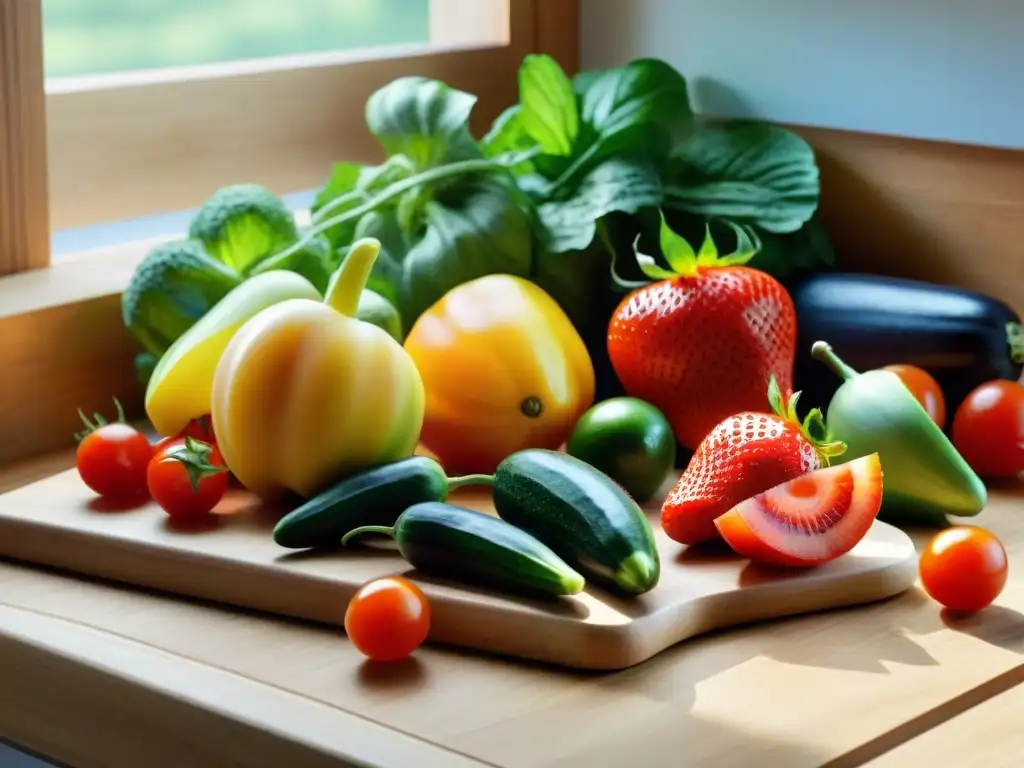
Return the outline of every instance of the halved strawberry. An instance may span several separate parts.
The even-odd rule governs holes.
[[[679,480],[664,502],[661,511],[661,525],[666,534],[675,541],[689,545],[720,537],[713,522],[739,503],[776,486],[824,466],[846,449],[844,444],[830,440],[821,412],[814,408],[802,422],[797,415],[798,392],[786,398],[773,375],[770,379],[767,399],[772,412],[742,412],[724,420],[702,441]]]
[[[737,554],[762,563],[802,567],[819,565],[848,553],[863,539],[877,516],[882,502],[883,474],[878,453],[853,460],[846,464],[821,469],[801,476],[750,498],[715,520],[715,525],[723,538]]]

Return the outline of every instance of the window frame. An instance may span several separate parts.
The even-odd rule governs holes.
[[[504,21],[480,12],[482,3],[506,9],[507,43],[472,43],[480,37],[469,27],[432,24],[433,49],[302,57],[134,76],[77,83],[46,94],[43,68],[42,0],[0,0],[0,91],[0,187],[0,293],[0,415],[7,437],[0,444],[0,465],[67,446],[78,425],[77,409],[113,415],[112,397],[121,401],[130,416],[142,416],[142,390],[135,378],[133,359],[139,349],[120,318],[120,294],[136,265],[154,241],[133,242],[50,260],[50,229],[194,207],[220,185],[256,180],[281,193],[320,185],[335,161],[374,162],[381,153],[366,130],[362,105],[373,91],[398,76],[412,74],[436,77],[480,96],[472,118],[478,130],[518,98],[516,71],[527,52],[549,53],[571,74],[579,69],[579,0],[431,0],[434,19],[458,14],[473,6],[475,24],[487,23],[492,34]],[[307,118],[297,125],[264,106],[276,93]],[[159,103],[187,104],[186,117],[169,123],[152,118]],[[235,141],[238,124],[249,126],[242,144],[211,162],[210,158]],[[253,173],[252,157],[272,158]],[[304,146],[299,152],[281,152],[282,146]],[[136,132],[128,139],[124,125],[133,125]],[[189,145],[191,155],[175,148]]]

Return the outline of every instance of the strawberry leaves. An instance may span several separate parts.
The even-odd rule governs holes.
[[[812,409],[801,422],[797,410],[797,405],[802,392],[794,392],[787,397],[781,390],[776,378],[773,373],[769,379],[767,395],[772,412],[784,420],[798,427],[803,435],[818,453],[824,466],[828,466],[832,459],[844,454],[847,447],[844,442],[832,440],[822,413],[818,408]]]
[[[662,267],[654,256],[642,252],[640,248],[641,235],[634,242],[634,250],[637,263],[644,275],[651,281],[696,277],[703,270],[744,265],[759,252],[760,241],[754,229],[727,221],[722,222],[736,236],[736,246],[734,251],[723,256],[712,234],[710,224],[705,223],[704,236],[699,249],[695,251],[692,245],[669,225],[663,211],[659,210],[660,221],[659,244],[662,257],[668,268]],[[649,281],[628,281],[621,279],[615,271],[614,261],[611,269],[613,282],[626,290],[647,285]]]

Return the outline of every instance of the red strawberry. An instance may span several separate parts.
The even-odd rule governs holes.
[[[661,523],[667,535],[679,543],[690,544],[721,537],[714,524],[714,520],[749,498],[828,464],[830,459],[845,451],[845,444],[828,441],[823,418],[817,409],[812,410],[801,424],[795,410],[800,392],[786,400],[772,376],[767,397],[774,413],[744,412],[727,418],[717,425],[700,444],[679,481],[662,506]]]
[[[796,313],[791,297],[780,283],[763,271],[743,266],[758,250],[738,227],[739,245],[735,254],[720,256],[709,232],[698,253],[662,219],[661,250],[672,271],[657,266],[652,256],[636,254],[643,272],[655,282],[633,291],[620,303],[609,324],[607,344],[611,363],[626,392],[659,408],[671,423],[678,441],[692,451],[720,420],[739,412],[762,410],[769,377],[775,375],[783,391],[791,391],[796,343]]]

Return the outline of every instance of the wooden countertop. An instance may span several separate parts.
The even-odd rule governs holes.
[[[755,765],[784,766],[994,765],[1022,748],[1018,718],[1024,702],[1024,611],[1024,573],[1012,569],[1018,552],[1024,549],[1024,489],[994,490],[990,507],[975,521],[999,534],[1011,555],[1011,580],[997,604],[973,618],[954,620],[916,589],[885,603],[746,627],[682,644],[635,668],[612,674],[583,674],[424,646],[409,663],[384,668],[369,666],[338,631],[101,583],[12,563],[0,563],[0,738],[73,766],[275,766],[375,765],[380,766],[605,766]],[[0,491],[68,466],[67,455],[0,471]]]

